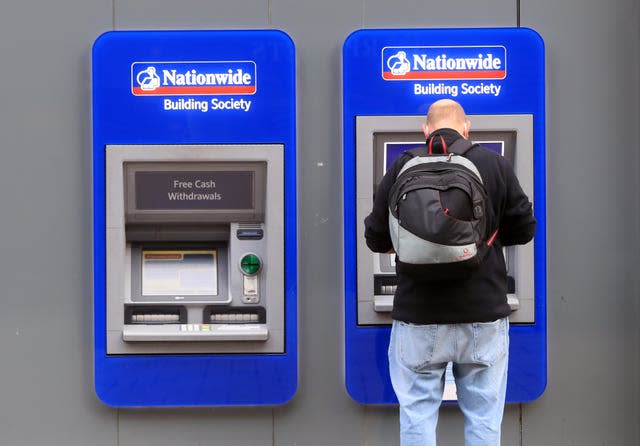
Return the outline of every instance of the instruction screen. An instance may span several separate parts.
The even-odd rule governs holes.
[[[135,196],[137,209],[164,209],[168,210],[181,209],[193,210],[198,209],[251,209],[254,205],[254,172],[250,171],[140,171],[135,173]]]
[[[217,295],[217,255],[216,250],[142,250],[142,296],[186,296]]]

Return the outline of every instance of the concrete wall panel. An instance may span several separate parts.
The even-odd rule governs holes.
[[[630,419],[638,419],[638,336],[637,213],[630,208],[638,203],[638,80],[639,6],[637,2],[615,2],[611,4],[565,0],[561,2],[522,1],[522,25],[535,28],[545,39],[547,51],[547,92],[548,292],[549,384],[543,397],[536,403],[523,406],[523,444],[546,444],[551,437],[557,444],[608,445],[638,444],[638,431],[627,426]]]
[[[426,2],[422,0],[402,0],[391,2],[383,0],[363,0],[364,5],[363,10],[365,24],[366,28],[397,28],[402,27],[423,28],[496,27],[512,27],[517,25],[517,2],[508,0],[491,0],[479,2],[471,2],[463,0],[454,0],[446,2]]]
[[[116,29],[226,29],[267,28],[269,23],[269,5],[268,0],[248,0],[226,1],[192,0],[175,1],[167,0],[154,1],[142,0],[113,0],[115,5],[114,12]]]
[[[91,45],[95,37],[111,26],[111,2],[65,0],[53,3],[28,1],[3,5],[0,10],[0,202],[3,208],[0,226],[0,296],[0,353],[2,357],[0,389],[0,442],[4,445],[112,445],[117,435],[116,413],[99,403],[93,392],[92,359],[91,236],[89,197],[91,145],[90,141],[89,66]]]

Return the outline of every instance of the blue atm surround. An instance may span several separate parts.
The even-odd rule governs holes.
[[[356,216],[357,200],[356,167],[365,160],[356,158],[357,133],[356,128],[358,117],[376,117],[382,123],[386,117],[424,117],[429,105],[437,99],[450,98],[461,103],[469,115],[527,115],[532,117],[534,211],[538,223],[534,246],[535,323],[511,324],[509,377],[506,400],[511,403],[532,401],[543,393],[546,385],[547,362],[546,355],[546,277],[545,160],[545,91],[544,42],[537,33],[529,29],[432,29],[358,30],[346,39],[343,49],[344,207],[345,361],[345,382],[348,395],[361,404],[392,404],[397,403],[389,378],[387,353],[390,331],[389,324],[358,324],[358,273],[357,240],[358,226],[364,223]],[[478,68],[456,65],[456,59],[477,58],[479,53],[484,57]],[[422,132],[418,123],[414,132]]]
[[[297,334],[296,156],[295,47],[289,36],[277,30],[253,30],[249,31],[173,31],[107,32],[97,39],[93,48],[92,66],[94,246],[95,390],[101,401],[114,407],[276,405],[289,401],[296,392],[298,367]],[[284,245],[282,254],[284,266],[284,352],[269,354],[224,353],[216,354],[107,354],[106,343],[106,203],[105,152],[110,145],[186,145],[278,144],[284,146],[284,197],[266,197],[284,202]],[[184,88],[161,90],[156,95],[140,95],[140,81],[149,76],[136,74],[151,62],[158,64],[186,64],[179,67],[197,70],[210,63],[230,63],[229,70],[253,71],[246,90],[224,91],[189,90]],[[209,101],[208,111],[193,110],[193,100]],[[244,110],[240,99],[252,100],[250,109]],[[211,101],[217,98],[222,106],[214,109]]]

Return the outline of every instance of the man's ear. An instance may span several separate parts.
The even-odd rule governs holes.
[[[466,120],[463,130],[463,134],[462,136],[466,139],[468,139],[471,126],[471,122],[468,120]]]
[[[423,123],[422,126],[423,132],[426,138],[428,138],[430,134],[430,132],[429,127],[427,123]]]

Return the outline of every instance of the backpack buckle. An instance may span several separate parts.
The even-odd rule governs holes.
[[[475,204],[473,208],[473,213],[475,218],[478,219],[482,218],[484,214],[483,208],[482,208],[481,204]]]

